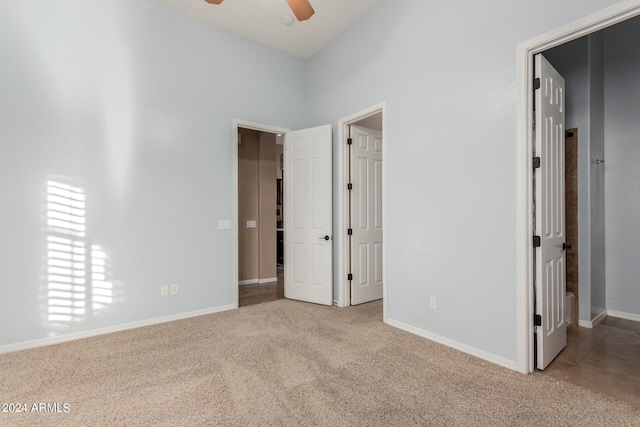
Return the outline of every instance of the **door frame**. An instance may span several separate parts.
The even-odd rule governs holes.
[[[533,170],[532,166],[533,150],[533,81],[534,77],[533,60],[534,55],[640,15],[640,0],[626,0],[521,43],[517,45],[516,68],[516,86],[517,94],[516,117],[516,255],[517,301],[517,356],[516,369],[524,374],[534,372],[534,327],[533,323],[534,307],[533,256],[534,252],[532,216],[533,208]]]
[[[240,128],[285,135],[292,130],[290,129],[238,119],[234,119],[232,125],[232,223],[232,286],[233,304],[234,308],[238,308],[239,300],[239,246],[238,242],[239,234],[239,227],[238,216],[239,214],[238,203],[238,133]]]
[[[349,252],[347,233],[349,210],[349,193],[346,186],[348,178],[349,162],[347,139],[350,125],[378,113],[382,113],[382,136],[383,140],[382,155],[382,215],[383,233],[387,231],[386,214],[386,192],[387,170],[386,163],[387,149],[386,102],[382,102],[342,118],[338,122],[338,163],[337,167],[338,173],[337,181],[338,189],[337,199],[338,211],[337,232],[333,232],[337,248],[337,274],[338,292],[336,304],[339,307],[346,307],[350,305],[350,291],[347,276],[347,267]],[[383,321],[387,321],[387,291],[388,287],[387,268],[387,239],[383,237],[382,273],[383,281]]]

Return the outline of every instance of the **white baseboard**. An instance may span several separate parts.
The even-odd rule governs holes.
[[[602,310],[592,321],[580,320],[578,321],[579,326],[587,328],[593,328],[603,320],[606,316],[640,322],[640,315],[631,313],[628,313],[611,310]]]
[[[593,327],[594,327],[600,323],[600,322],[606,318],[608,313],[606,309],[604,310],[602,310],[592,321]]]
[[[637,314],[627,313],[611,310],[607,310],[607,315],[612,317],[624,319],[634,321],[640,322],[640,315]]]
[[[273,277],[275,278],[257,279],[251,279],[238,281],[238,285],[243,286],[241,285],[262,284],[275,282],[279,281],[277,277]]]
[[[586,320],[579,320],[577,324],[581,327],[592,329],[593,328],[601,322],[608,315],[608,311],[606,310],[602,310],[597,316],[590,321]]]
[[[592,329],[594,326],[592,322],[593,321],[582,320],[578,320],[578,325],[581,327],[588,328]]]
[[[39,339],[21,342],[0,346],[0,354],[47,346],[105,334],[127,330],[162,323],[226,311],[237,308],[234,304],[207,309],[199,310],[172,315],[154,318],[133,322],[107,327]]]
[[[518,371],[516,362],[487,352],[458,342],[401,322],[391,319],[387,319],[386,323],[394,327],[436,342],[474,356],[487,361],[515,371]]]

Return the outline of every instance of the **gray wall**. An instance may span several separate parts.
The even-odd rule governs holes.
[[[604,111],[604,76],[605,72],[603,34],[599,33],[588,37],[589,86],[590,124],[589,122],[590,142],[589,187],[590,194],[591,260],[591,315],[593,319],[606,308],[605,257],[605,177],[603,163],[597,163],[598,159],[603,159],[605,146],[604,127],[605,118]]]
[[[607,309],[640,316],[640,167],[640,85],[640,22],[637,18],[634,23],[624,23],[607,32],[605,39],[606,76],[605,81],[605,161],[604,168],[606,172],[606,255]]]
[[[305,62],[183,17],[167,6],[145,0],[84,1],[80,0],[1,2],[0,7],[0,137],[2,144],[0,163],[0,290],[0,346],[14,343],[233,304],[231,232],[217,229],[217,221],[232,218],[231,163],[232,119],[237,118],[288,127],[301,127],[304,120]],[[54,174],[70,180],[86,190],[88,238],[107,252],[111,280],[116,286],[116,302],[95,311],[89,305],[73,322],[49,322],[44,219],[45,181]],[[179,283],[179,295],[160,298],[160,285]]]

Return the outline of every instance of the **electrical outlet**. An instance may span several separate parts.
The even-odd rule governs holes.
[[[165,297],[168,296],[169,292],[169,286],[167,285],[162,285],[160,291],[160,295],[161,297]]]
[[[178,294],[178,284],[175,284],[171,285],[171,295],[175,295]]]
[[[437,309],[437,301],[436,297],[432,296],[430,298],[430,308],[433,309]]]

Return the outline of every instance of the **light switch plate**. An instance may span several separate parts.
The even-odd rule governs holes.
[[[231,229],[231,221],[229,220],[220,220],[222,221],[218,221],[218,228],[221,230]]]
[[[246,228],[256,228],[257,226],[257,222],[254,220],[247,220],[246,223]]]

